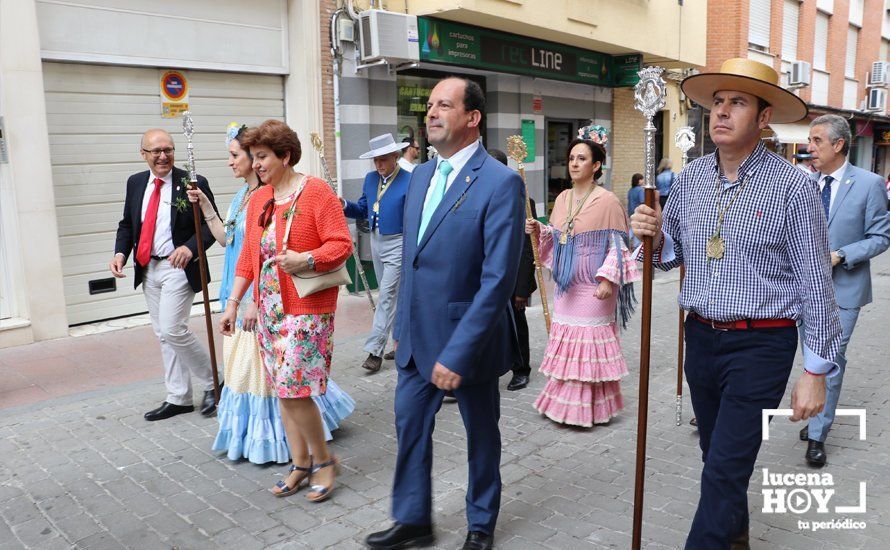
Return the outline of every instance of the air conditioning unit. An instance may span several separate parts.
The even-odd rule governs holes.
[[[390,62],[402,62],[419,61],[418,25],[416,16],[405,14],[374,9],[359,13],[360,44],[361,60],[365,63],[384,59]]]
[[[883,88],[872,88],[868,90],[866,111],[873,112],[881,112],[885,111],[887,103],[887,90]]]
[[[811,66],[809,62],[803,61],[794,61],[789,72],[788,83],[789,87],[803,87],[811,85]]]
[[[890,64],[883,61],[877,61],[872,63],[872,69],[868,76],[868,87],[886,87],[890,81]]]

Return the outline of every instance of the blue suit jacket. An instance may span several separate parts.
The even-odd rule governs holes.
[[[376,223],[379,228],[379,233],[385,235],[399,234],[403,232],[403,218],[405,199],[411,177],[411,173],[405,170],[399,170],[389,189],[385,191],[381,200]],[[347,217],[355,219],[367,219],[372,231],[375,227],[374,214],[372,207],[377,198],[377,192],[380,176],[375,170],[366,175],[363,185],[363,194],[357,202],[348,201],[344,212]]]
[[[869,259],[885,251],[890,245],[890,223],[888,219],[886,193],[883,179],[879,176],[850,164],[840,182],[829,212],[829,245],[831,251],[840,250],[844,255],[844,261],[832,269],[837,304],[844,308],[862,307],[872,301],[872,290]],[[821,174],[816,173],[813,177],[817,183]]]
[[[436,168],[434,159],[414,169],[406,201],[402,270],[393,338],[399,342],[395,360],[399,367],[405,368],[413,358],[420,374],[429,381],[436,361],[462,376],[462,384],[487,381],[508,371],[519,356],[518,344],[510,301],[516,280],[524,233],[524,185],[519,175],[491,157],[480,145],[450,186],[432,217],[420,244],[417,238],[423,206],[429,183]]]

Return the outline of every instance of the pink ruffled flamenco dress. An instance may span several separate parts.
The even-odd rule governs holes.
[[[584,427],[607,423],[623,408],[620,380],[628,374],[620,343],[617,322],[620,317],[623,327],[632,312],[635,301],[632,282],[640,280],[641,276],[628,248],[627,218],[623,208],[614,194],[603,189],[583,206],[568,228],[565,196],[558,197],[548,225],[542,228],[539,238],[542,263],[551,270],[556,286],[551,329],[540,372],[549,379],[535,403],[537,410],[555,422]],[[601,300],[596,297],[598,282],[604,279],[613,283],[611,296]]]

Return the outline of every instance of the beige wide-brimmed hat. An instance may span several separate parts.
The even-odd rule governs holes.
[[[359,156],[360,159],[372,159],[381,156],[400,151],[409,146],[409,143],[396,143],[392,135],[388,133],[373,138],[369,141],[370,151]]]
[[[702,73],[688,77],[681,82],[681,88],[686,95],[706,109],[712,105],[714,94],[719,91],[738,91],[750,94],[763,99],[773,107],[771,122],[778,123],[796,122],[807,116],[808,110],[804,100],[778,85],[779,75],[772,67],[752,60],[741,58],[733,58],[725,61],[717,73]]]

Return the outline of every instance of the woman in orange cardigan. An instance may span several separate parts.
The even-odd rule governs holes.
[[[308,271],[328,271],[342,264],[352,253],[352,242],[339,200],[323,180],[295,172],[292,168],[300,159],[301,147],[296,133],[281,121],[269,120],[246,132],[241,141],[243,147],[248,148],[254,159],[253,167],[265,185],[257,190],[248,207],[243,248],[235,271],[236,278],[220,324],[223,335],[234,331],[238,302],[254,280],[254,300],[259,309],[258,336],[267,376],[277,393],[293,461],[288,475],[271,490],[277,496],[289,496],[306,484],[310,486],[309,500],[319,502],[328,498],[333,489],[339,460],[330,454],[325,439],[321,416],[311,397],[325,394],[333,347],[334,317],[339,289],[335,287],[317,292],[304,298],[298,296],[290,275]],[[284,236],[288,216],[292,217],[290,233]],[[282,254],[284,240],[288,243],[286,253]]]

